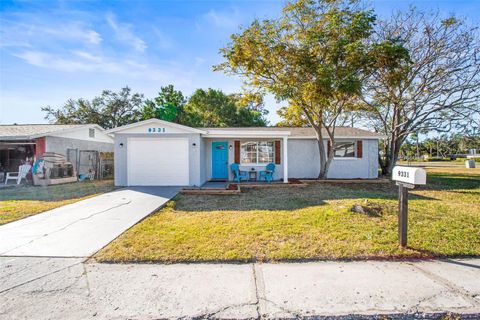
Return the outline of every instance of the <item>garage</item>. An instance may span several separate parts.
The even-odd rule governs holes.
[[[174,138],[147,137],[143,138],[128,138],[128,186],[185,186],[189,185],[189,141],[185,138]]]

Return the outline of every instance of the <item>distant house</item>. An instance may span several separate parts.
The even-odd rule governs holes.
[[[233,180],[230,164],[238,163],[242,171],[253,173],[265,170],[266,164],[275,163],[274,179],[288,182],[288,178],[317,178],[320,167],[319,154],[315,131],[311,128],[267,127],[235,128],[194,128],[156,119],[152,119],[112,129],[107,131],[115,136],[115,183],[120,186],[155,185],[199,186],[210,180]],[[373,179],[378,178],[378,143],[382,136],[376,133],[356,128],[346,127],[337,127],[335,133],[334,158],[328,174],[328,178]],[[327,139],[323,144],[327,147]]]
[[[94,124],[78,125],[33,124],[14,124],[12,125],[0,125],[0,166],[6,171],[17,171],[18,167],[22,161],[33,161],[47,151],[65,155],[72,163],[76,164],[80,151],[113,152],[113,140],[110,136],[106,134],[104,129],[99,126]]]
[[[469,149],[469,152],[467,156],[468,159],[480,159],[480,154],[477,149]]]

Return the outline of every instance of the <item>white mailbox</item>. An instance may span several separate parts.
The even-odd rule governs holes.
[[[392,178],[393,180],[413,185],[426,185],[426,171],[421,168],[416,167],[394,166],[392,174]]]
[[[392,174],[392,179],[396,181],[399,188],[399,204],[398,227],[398,237],[400,246],[405,247],[407,246],[408,211],[408,189],[413,189],[417,185],[426,185],[426,170],[416,167],[394,166]]]

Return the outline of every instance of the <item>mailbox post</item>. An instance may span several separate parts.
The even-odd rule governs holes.
[[[420,168],[400,166],[397,166],[393,168],[392,178],[399,187],[399,202],[398,225],[398,237],[400,246],[405,247],[407,246],[408,216],[408,190],[413,188],[417,185],[426,185],[426,173],[424,169]]]

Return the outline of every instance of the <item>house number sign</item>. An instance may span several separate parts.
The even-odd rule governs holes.
[[[148,133],[164,133],[166,132],[165,128],[159,127],[151,127],[149,128],[148,129]]]

